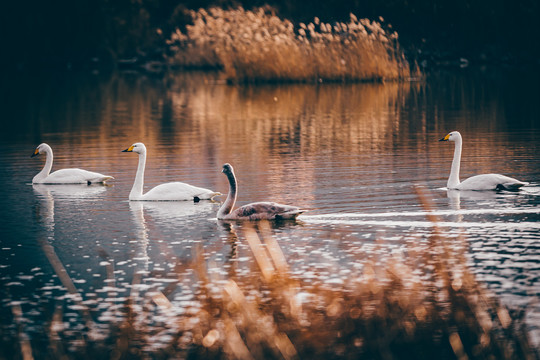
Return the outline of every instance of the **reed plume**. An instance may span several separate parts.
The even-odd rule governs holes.
[[[310,23],[295,25],[289,20],[279,18],[271,8],[260,8],[250,11],[240,7],[233,10],[224,10],[219,8],[201,9],[190,13],[194,23],[186,27],[186,34],[177,29],[168,42],[175,54],[171,61],[184,66],[218,67],[223,69],[227,80],[231,82],[268,82],[379,81],[407,79],[411,76],[410,66],[399,46],[397,32],[389,31],[383,27],[382,22],[359,19],[351,13],[348,22],[325,23],[316,18]]]

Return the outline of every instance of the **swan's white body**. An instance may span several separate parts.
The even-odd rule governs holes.
[[[457,131],[453,131],[438,141],[453,141],[455,144],[455,150],[450,175],[448,179],[447,186],[448,189],[464,190],[517,190],[522,186],[529,184],[504,175],[496,174],[484,174],[471,177],[461,182],[459,178],[460,165],[462,148],[462,139],[461,134]]]
[[[238,208],[233,211],[232,209],[236,201],[237,193],[237,183],[233,168],[230,164],[225,164],[222,171],[227,177],[229,181],[229,192],[227,198],[217,213],[217,218],[223,220],[289,220],[294,219],[299,215],[305,211],[298,207],[280,204],[273,202],[261,202],[251,203]]]
[[[134,201],[189,201],[210,200],[214,197],[222,194],[208,189],[197,187],[181,182],[172,182],[159,185],[151,189],[143,195],[144,175],[146,160],[146,146],[142,143],[135,143],[123,152],[136,152],[139,156],[139,160],[138,167],[133,187],[129,195],[129,200]]]
[[[35,150],[32,157],[42,154],[46,154],[46,161],[42,170],[33,178],[32,183],[35,184],[80,184],[101,183],[114,178],[111,176],[76,168],[63,169],[50,173],[53,162],[53,152],[51,147],[45,143],[41,143]]]

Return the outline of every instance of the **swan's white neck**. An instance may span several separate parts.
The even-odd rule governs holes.
[[[144,176],[146,160],[146,151],[143,151],[137,155],[139,155],[139,161],[136,175],[134,183],[131,191],[129,195],[129,200],[137,200],[141,198],[143,194]]]
[[[452,189],[457,187],[460,183],[459,177],[460,167],[460,163],[462,147],[462,140],[459,136],[455,141],[455,148],[453,160],[450,175],[447,184],[447,188]]]
[[[52,168],[53,160],[53,154],[52,149],[51,147],[47,145],[48,146],[43,146],[44,148],[44,152],[46,157],[46,161],[44,166],[42,170],[33,178],[33,183],[37,183],[43,180],[48,177]]]
[[[217,214],[217,219],[222,219],[231,212],[233,208],[236,201],[237,195],[237,184],[235,176],[233,172],[226,174],[229,182],[229,192],[225,201],[220,208]]]

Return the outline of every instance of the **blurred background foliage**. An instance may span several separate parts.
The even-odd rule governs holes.
[[[188,11],[215,6],[227,8],[241,5],[247,9],[259,6],[269,5],[276,9],[278,16],[289,19],[295,23],[312,21],[315,16],[326,22],[341,21],[348,18],[351,12],[362,18],[377,20],[381,17],[399,33],[401,45],[407,50],[409,58],[466,59],[479,62],[518,63],[528,62],[538,64],[540,57],[540,45],[537,21],[540,16],[540,2],[536,0],[349,0],[303,0],[243,0],[239,1],[205,0],[56,0],[49,1],[31,0],[26,2],[9,1],[0,6],[0,25],[2,29],[2,68],[54,66],[65,67],[96,66],[102,67],[114,65],[121,59],[145,58],[158,60],[163,57],[166,51],[165,41],[176,27],[182,28],[189,20]]]

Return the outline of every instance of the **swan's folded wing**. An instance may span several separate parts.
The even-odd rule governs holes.
[[[284,219],[293,219],[305,211],[295,206],[284,205],[273,202],[257,202],[242,206],[232,212],[230,218],[256,220],[260,220],[267,219],[265,220]]]
[[[528,184],[526,182],[522,182],[518,180],[504,175],[498,174],[481,174],[469,178],[463,181],[459,186],[459,190],[516,190],[523,186]]]
[[[196,198],[200,200],[208,200],[213,198],[213,197],[221,194],[208,189],[193,186],[186,183],[178,182],[172,182],[159,185],[150,190],[142,196],[142,200],[167,201],[191,201]]]
[[[105,175],[98,173],[81,169],[75,168],[68,169],[64,169],[58,170],[52,173],[43,180],[42,183],[49,184],[66,184],[89,183],[100,183],[113,178],[112,176]]]

